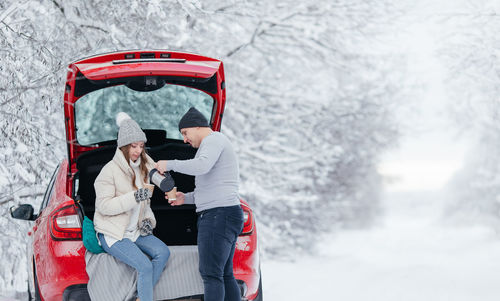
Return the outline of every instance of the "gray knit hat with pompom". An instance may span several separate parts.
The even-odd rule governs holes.
[[[146,136],[138,124],[127,114],[123,112],[119,112],[116,117],[116,122],[119,128],[117,143],[118,148],[125,146],[132,143],[139,142],[147,142]]]

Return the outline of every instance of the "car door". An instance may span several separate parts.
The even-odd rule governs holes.
[[[51,253],[47,251],[50,239],[49,228],[47,224],[49,221],[49,216],[51,212],[47,212],[50,210],[45,210],[49,202],[53,195],[55,186],[55,182],[60,166],[58,165],[55,170],[48,185],[43,198],[38,215],[37,219],[35,220],[32,233],[33,237],[33,256],[34,262],[33,266],[35,266],[37,270],[37,274],[44,271],[47,267],[43,264],[48,261],[43,259],[44,256],[46,256]]]

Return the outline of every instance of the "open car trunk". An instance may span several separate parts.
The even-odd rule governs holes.
[[[157,237],[169,246],[178,245],[197,245],[197,216],[194,205],[170,206],[164,197],[164,193],[156,186],[151,201],[151,207],[154,213],[157,223],[153,233]],[[95,208],[95,196],[94,183],[96,178],[105,164],[112,160],[116,150],[116,145],[108,145],[87,152],[78,157],[77,162],[78,173],[75,175],[74,188],[74,199],[79,200],[85,210],[85,214],[88,218],[93,219]],[[171,140],[161,145],[150,147],[146,146],[146,151],[154,160],[189,159],[194,157],[196,150],[189,145],[175,140]],[[178,190],[185,193],[194,190],[194,177],[181,174],[175,172],[171,172]]]

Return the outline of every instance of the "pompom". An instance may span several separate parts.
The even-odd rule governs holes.
[[[116,117],[116,123],[119,128],[120,126],[124,120],[128,119],[132,119],[131,118],[128,114],[123,112],[119,112]]]

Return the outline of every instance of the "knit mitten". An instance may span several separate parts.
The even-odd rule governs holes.
[[[143,236],[151,235],[153,232],[152,220],[148,218],[147,218],[143,220],[142,220],[140,228],[140,235]]]
[[[134,196],[137,203],[144,201],[150,198],[152,195],[151,191],[146,188],[139,188],[135,193],[134,191]]]

